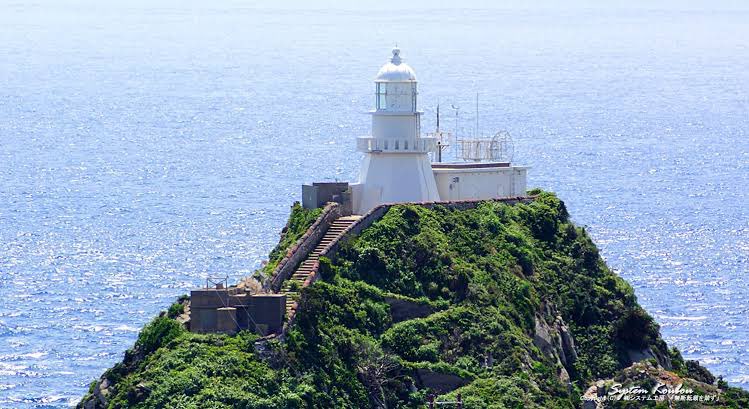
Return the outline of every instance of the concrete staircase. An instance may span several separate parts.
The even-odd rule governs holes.
[[[317,272],[318,262],[319,258],[327,246],[339,238],[347,228],[356,222],[361,216],[354,215],[341,217],[333,221],[325,234],[313,250],[308,254],[306,259],[300,264],[289,279],[285,281],[280,292],[286,294],[286,316],[289,320],[296,310],[298,294],[301,289],[312,275]]]

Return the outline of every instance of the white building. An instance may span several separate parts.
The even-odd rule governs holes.
[[[357,138],[357,149],[366,154],[361,166],[358,183],[348,185],[344,183],[318,183],[303,186],[303,202],[305,207],[317,207],[328,201],[340,201],[351,205],[351,211],[355,214],[364,214],[378,205],[385,203],[444,201],[486,199],[523,195],[526,190],[527,167],[514,166],[508,162],[480,162],[432,163],[429,154],[437,150],[436,138],[421,135],[421,116],[423,112],[418,110],[417,98],[418,94],[416,75],[412,68],[402,60],[399,49],[395,48],[391,59],[380,70],[375,78],[375,109],[370,112],[372,119],[372,135]]]

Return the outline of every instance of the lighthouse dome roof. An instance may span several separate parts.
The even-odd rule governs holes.
[[[416,76],[414,70],[409,65],[404,62],[400,56],[400,49],[395,48],[391,51],[393,55],[389,62],[382,66],[375,78],[375,82],[399,82],[416,81]]]

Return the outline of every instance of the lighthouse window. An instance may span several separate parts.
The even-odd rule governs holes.
[[[385,109],[387,108],[386,99],[386,86],[385,84],[377,83],[376,86],[376,108],[379,109]]]
[[[417,94],[416,83],[412,83],[412,91],[411,89],[412,97],[412,110],[415,111],[416,111],[417,107]]]

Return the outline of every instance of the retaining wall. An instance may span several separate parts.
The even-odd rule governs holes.
[[[273,272],[267,289],[277,293],[280,290],[284,281],[290,278],[300,263],[306,259],[308,255],[315,247],[325,234],[333,221],[342,216],[342,208],[340,204],[336,203],[328,203],[324,208],[321,214],[317,219],[307,230],[304,235],[297,240],[297,242],[288,249],[286,255],[278,264]]]

